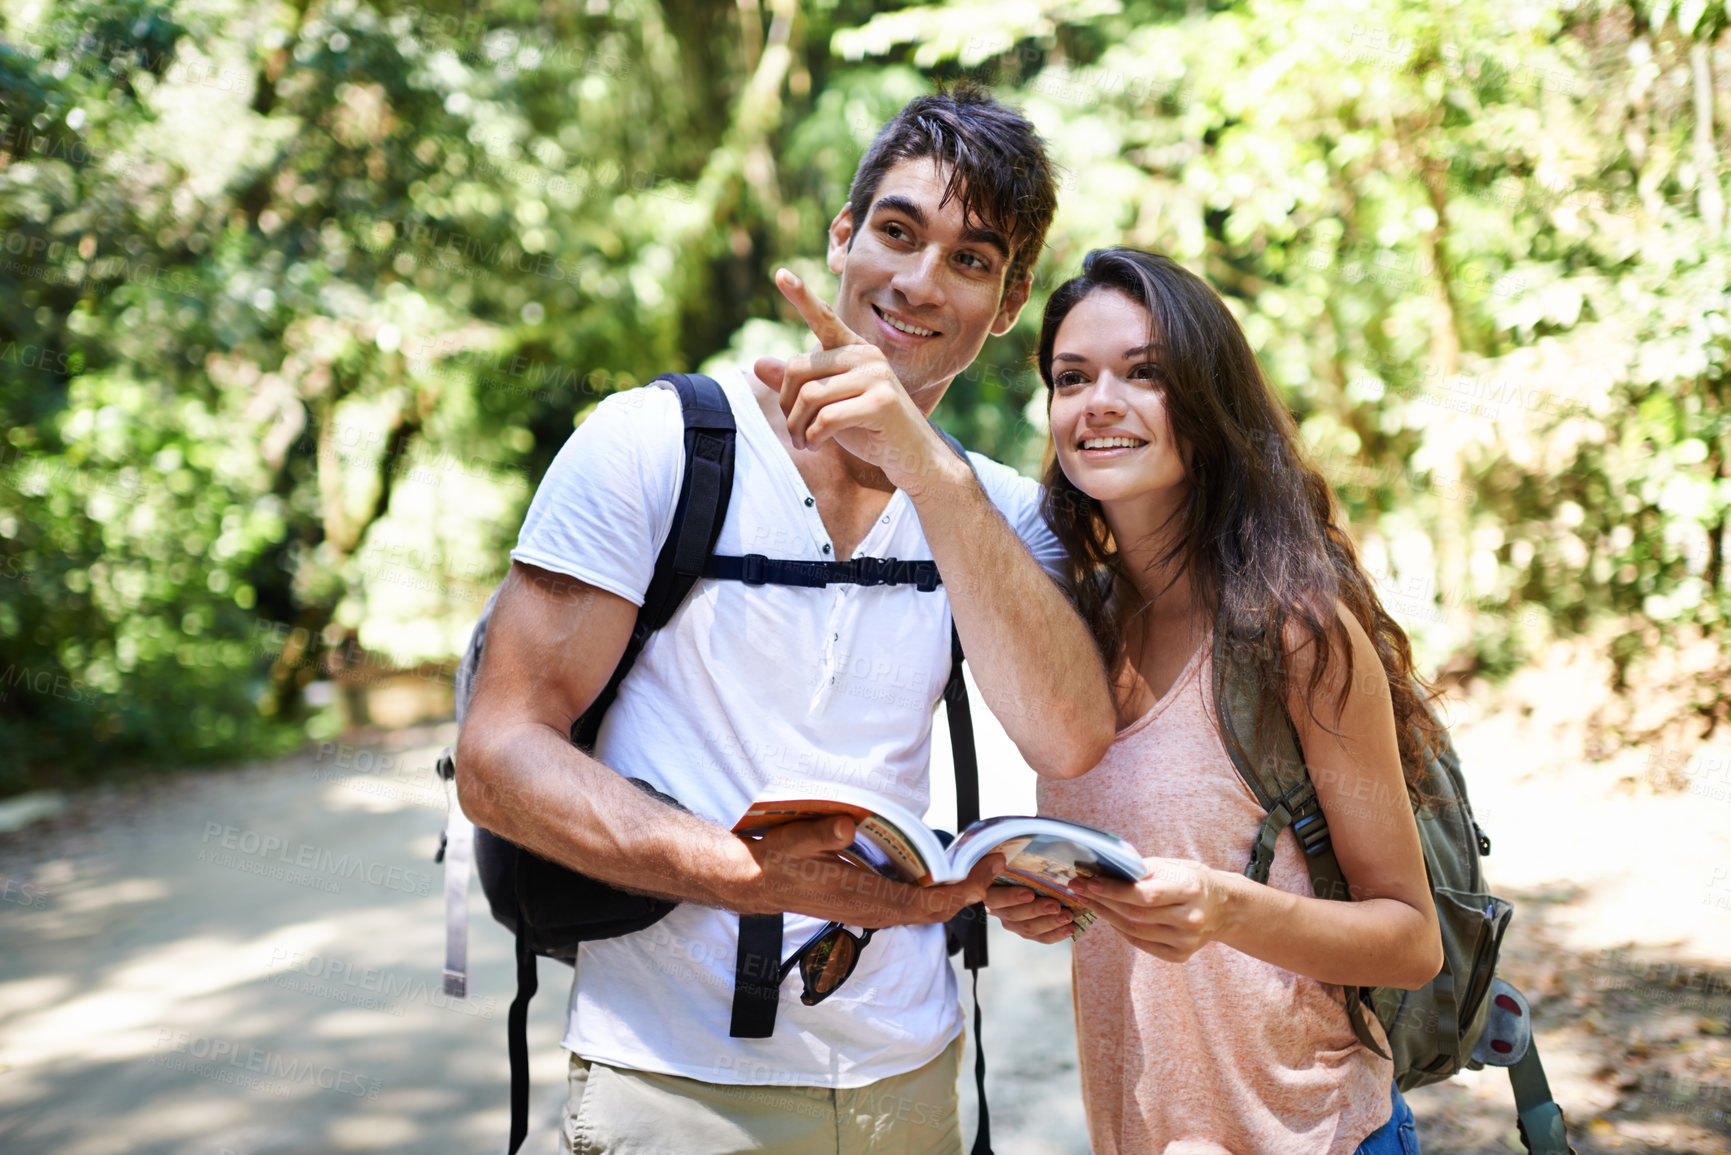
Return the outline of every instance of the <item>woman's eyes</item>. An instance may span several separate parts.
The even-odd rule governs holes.
[[[1156,362],[1143,362],[1132,368],[1127,379],[1158,384],[1163,382],[1163,373]],[[1055,388],[1063,389],[1088,384],[1088,377],[1079,371],[1069,370],[1055,374],[1054,383]]]

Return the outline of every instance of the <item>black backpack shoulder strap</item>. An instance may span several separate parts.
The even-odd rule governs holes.
[[[951,738],[956,788],[958,833],[980,818],[980,801],[977,758],[970,708],[963,670],[964,655],[958,631],[952,623],[952,667],[943,695]],[[962,946],[962,962],[972,975],[974,1010],[975,1078],[978,1104],[978,1123],[971,1155],[991,1155],[990,1120],[985,1088],[985,1057],[982,1032],[984,1019],[978,992],[979,969],[988,964],[986,911],[982,903],[964,909],[953,922]],[[960,441],[933,422],[932,429],[974,470],[974,465]]]
[[[668,623],[701,575],[718,538],[731,498],[735,455],[736,424],[730,404],[720,384],[705,375],[669,373],[651,384],[666,383],[678,393],[684,422],[684,463],[681,487],[669,535],[660,552],[633,633],[607,685],[585,713],[572,726],[573,743],[591,750],[606,712],[649,637]]]
[[[958,832],[980,819],[980,802],[976,751],[973,737],[970,706],[963,671],[964,656],[958,632],[952,624],[951,650],[952,666],[943,694],[951,730],[957,793],[956,800]],[[980,965],[984,965],[982,941],[981,946],[982,955]]]
[[[976,749],[963,667],[964,656],[958,632],[952,623],[952,667],[943,694],[951,738],[956,789],[957,833],[979,820],[980,803]],[[979,997],[979,969],[987,965],[987,916],[983,902],[966,907],[951,920],[950,929],[960,943],[963,966],[971,973],[974,1009],[975,1075],[978,1109],[976,1136],[970,1155],[992,1155],[989,1109],[985,1089],[986,1063],[983,1042],[983,1012]]]
[[[977,759],[969,702],[963,671],[964,654],[959,634],[952,623],[951,653],[952,665],[943,694],[951,737],[956,788],[958,833],[980,818],[980,802]],[[987,965],[985,925],[982,908],[981,918],[964,923],[969,929],[962,936],[964,966],[972,970]],[[973,468],[973,463],[960,441],[933,422],[932,427],[953,451]]]

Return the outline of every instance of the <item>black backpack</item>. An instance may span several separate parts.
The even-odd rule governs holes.
[[[1359,1040],[1381,1057],[1393,1060],[1397,1087],[1404,1091],[1446,1079],[1463,1068],[1508,1067],[1516,1101],[1520,1137],[1533,1155],[1570,1155],[1562,1114],[1551,1094],[1532,1034],[1530,1007],[1518,990],[1494,974],[1500,946],[1514,908],[1489,892],[1478,860],[1490,853],[1490,841],[1474,819],[1457,755],[1446,734],[1427,766],[1433,802],[1414,811],[1444,945],[1444,967],[1432,981],[1414,992],[1393,988],[1348,988],[1345,992],[1348,1017]],[[1240,776],[1267,813],[1244,874],[1266,884],[1280,832],[1290,826],[1303,853],[1316,896],[1349,901],[1352,897],[1332,848],[1327,825],[1287,710],[1263,690],[1254,668],[1256,646],[1237,648],[1217,634],[1213,652],[1213,693],[1219,709],[1223,743]],[[1393,1052],[1385,1052],[1369,1029],[1366,1010],[1378,1018]]]
[[[463,819],[453,806],[435,860],[446,863],[447,934],[445,991],[454,998],[466,995],[467,865],[472,854],[492,915],[515,936],[518,991],[507,1015],[512,1117],[509,1152],[515,1155],[528,1132],[529,1075],[526,1031],[528,1006],[538,987],[537,957],[545,956],[573,965],[581,942],[621,936],[650,926],[675,908],[675,902],[626,892],[553,863]],[[861,557],[843,563],[713,555],[732,492],[736,428],[730,402],[717,382],[702,375],[666,374],[652,382],[677,391],[684,421],[684,472],[672,526],[662,549],[630,639],[604,690],[571,728],[572,743],[591,751],[604,715],[649,637],[669,622],[699,578],[819,588],[832,584],[909,585],[927,593],[943,584],[933,562]],[[956,780],[958,828],[979,819],[977,763],[959,639],[952,629],[952,667],[943,695],[949,720]],[[986,916],[981,903],[958,914],[947,927],[952,955],[959,950],[975,986],[976,1081],[981,1111],[973,1155],[990,1155],[977,970],[986,964]],[[768,1037],[773,1027],[778,991],[754,983],[736,982],[733,1033],[739,1037]],[[491,613],[499,592],[495,590],[475,628],[455,678],[455,708],[460,726],[473,691]],[[780,942],[780,915],[742,917],[738,974],[762,974],[766,960],[751,956],[754,945]],[[453,784],[457,770],[451,748],[436,763],[440,778]],[[672,806],[679,802],[637,778],[628,781]],[[961,445],[939,431],[965,461]]]

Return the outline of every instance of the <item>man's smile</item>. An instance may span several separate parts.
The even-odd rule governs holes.
[[[898,332],[919,338],[929,338],[941,335],[938,331],[920,326],[889,312],[874,304],[870,306],[880,319]]]

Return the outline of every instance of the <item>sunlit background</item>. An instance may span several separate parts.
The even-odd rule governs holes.
[[[1501,970],[1531,995],[1552,1081],[1580,1151],[1722,1152],[1731,1129],[1731,583],[1724,554],[1731,493],[1731,260],[1724,181],[1731,140],[1731,22],[1724,0],[1524,3],[1519,0],[1081,0],[881,7],[858,0],[603,0],[417,5],[337,0],[0,0],[0,1149],[65,1155],[500,1150],[506,1120],[502,1002],[510,997],[511,942],[476,906],[470,1000],[441,998],[441,882],[430,861],[446,800],[429,767],[450,738],[452,669],[544,468],[601,397],[659,374],[799,348],[807,337],[769,279],[779,264],[830,290],[822,236],[865,146],[889,114],[942,79],[973,78],[1027,111],[1064,168],[1058,215],[1022,322],[954,384],[937,417],[970,446],[1034,473],[1045,445],[1044,396],[1028,361],[1045,296],[1093,247],[1124,242],[1166,251],[1209,279],[1234,309],[1330,480],[1387,605],[1446,688],[1497,890],[1518,905]],[[1083,1153],[1066,957],[995,932],[985,989],[1000,1152]],[[1412,1097],[1429,1152],[1517,1150],[1506,1081],[1466,1074]],[[551,1150],[562,1104],[562,969],[548,963],[532,1023],[535,1150]],[[1031,806],[1031,775],[979,708],[987,812]],[[277,1069],[350,1072],[371,1095],[343,1095]],[[257,1085],[206,1059],[217,1045],[272,1067]],[[293,872],[248,850],[273,843],[327,866]],[[951,794],[943,740],[934,743],[934,818]]]
[[[1043,397],[1027,360],[1045,294],[1091,247],[1123,241],[1167,251],[1210,279],[1229,300],[1339,493],[1369,565],[1433,674],[1506,676],[1560,637],[1594,638],[1619,692],[1642,684],[1654,653],[1688,654],[1654,675],[1681,694],[1692,739],[1727,718],[1727,249],[1723,166],[1731,131],[1731,53],[1719,0],[1600,3],[1049,0],[876,10],[854,0],[453,4],[0,2],[0,699],[0,792],[85,781],[127,769],[280,750],[361,721],[397,723],[446,709],[450,670],[545,465],[600,397],[652,377],[801,341],[768,276],[781,263],[826,286],[821,237],[865,145],[890,112],[943,77],[975,77],[1027,111],[1066,172],[1032,307],[953,388],[938,417],[971,446],[1033,472],[1041,454]],[[1608,743],[1656,736],[1615,709],[1603,725]]]

